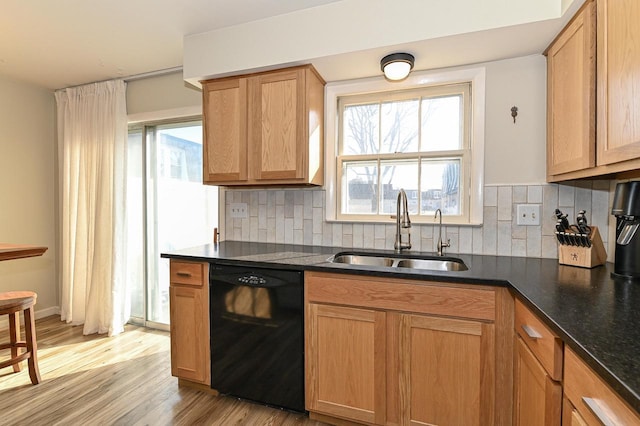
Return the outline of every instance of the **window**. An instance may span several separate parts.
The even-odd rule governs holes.
[[[369,222],[389,222],[396,209],[396,198],[401,187],[407,194],[409,210],[414,221],[431,223],[436,209],[441,209],[444,222],[464,224],[481,223],[482,187],[484,100],[484,69],[475,69],[438,74],[417,72],[403,83],[390,83],[381,78],[327,85],[327,136],[327,181],[327,219]]]

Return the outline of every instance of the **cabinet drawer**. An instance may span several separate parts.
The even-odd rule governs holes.
[[[564,382],[564,391],[566,396],[575,407],[582,418],[590,425],[610,424],[617,425],[640,425],[640,418],[616,393],[571,350],[567,347],[565,351]]]
[[[562,370],[563,344],[561,340],[519,300],[515,300],[515,328],[517,333],[523,340],[527,346],[535,355],[553,380],[560,381],[562,377]]]
[[[493,321],[496,319],[496,293],[494,289],[481,286],[470,286],[464,287],[443,283],[439,285],[425,284],[410,280],[364,276],[360,279],[351,275],[308,272],[305,275],[305,289],[308,301],[341,305],[349,305],[370,308],[419,313]]]
[[[200,263],[176,261],[170,261],[170,282],[173,284],[181,284],[201,287],[204,282],[204,264]]]

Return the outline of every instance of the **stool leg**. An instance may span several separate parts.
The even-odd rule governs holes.
[[[9,321],[11,352],[11,358],[15,358],[20,355],[20,349],[15,345],[20,339],[20,330],[19,313],[15,312],[9,314]],[[21,362],[13,365],[14,372],[21,372]]]
[[[30,353],[30,357],[28,359],[29,374],[33,385],[40,383],[41,380],[37,360],[37,344],[36,339],[35,318],[33,305],[24,311],[25,317],[25,325],[26,343],[27,349]]]

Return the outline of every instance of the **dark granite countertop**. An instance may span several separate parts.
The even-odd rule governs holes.
[[[577,353],[632,407],[640,414],[640,284],[611,279],[612,264],[586,269],[561,265],[554,259],[548,259],[450,254],[463,259],[470,270],[457,272],[447,272],[336,264],[327,262],[327,258],[340,251],[358,251],[334,247],[238,242],[228,241],[215,245],[211,244],[162,254],[162,257],[213,262],[251,265],[255,267],[282,268],[285,264],[287,269],[325,271],[451,282],[508,286],[526,304]],[[387,254],[396,256],[391,250],[365,250]],[[413,255],[434,253],[409,252]]]

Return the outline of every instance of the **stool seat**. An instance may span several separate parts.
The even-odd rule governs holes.
[[[10,342],[5,344],[0,344],[0,349],[11,349],[11,355],[10,359],[0,362],[0,369],[7,367],[12,365],[15,373],[21,371],[21,362],[27,358],[30,379],[33,384],[38,384],[41,380],[37,362],[37,348],[35,330],[35,320],[34,307],[37,297],[36,293],[29,291],[14,291],[0,293],[0,315],[9,315],[9,326]],[[24,314],[25,322],[25,341],[20,341],[20,321],[19,314],[22,310]],[[21,348],[26,348],[25,352],[21,352]]]
[[[10,292],[0,293],[0,315],[8,314],[12,312],[23,310],[31,306],[35,305],[37,297],[36,293],[29,291],[14,291]]]

